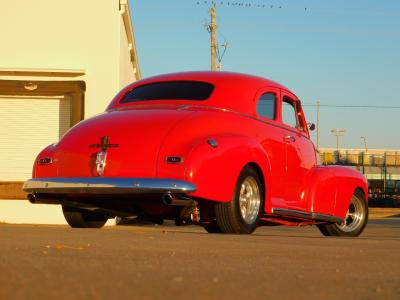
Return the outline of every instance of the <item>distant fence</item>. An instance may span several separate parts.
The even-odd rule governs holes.
[[[376,205],[374,206],[381,206],[378,202],[387,203],[386,206],[400,206],[400,152],[384,152],[381,154],[369,154],[365,152],[353,151],[343,150],[345,151],[324,152],[320,153],[320,162],[324,165],[342,165],[350,167],[363,173],[368,180],[369,190],[369,197]]]
[[[326,165],[337,164],[359,166],[375,166],[380,167],[384,166],[391,167],[400,167],[400,152],[385,152],[382,154],[370,154],[362,152],[342,151],[334,151],[332,152],[326,152],[320,153],[320,157],[321,163]]]

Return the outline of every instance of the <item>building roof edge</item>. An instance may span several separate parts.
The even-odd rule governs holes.
[[[123,19],[124,27],[125,25],[125,30],[129,44],[133,46],[129,49],[133,66],[136,70],[136,79],[139,80],[141,79],[141,74],[138,59],[138,57],[134,33],[132,20],[130,12],[130,8],[129,1],[127,0],[120,0],[120,13]]]

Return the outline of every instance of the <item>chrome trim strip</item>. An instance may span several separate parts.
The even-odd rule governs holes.
[[[196,186],[192,183],[180,180],[155,178],[116,178],[94,177],[82,177],[78,178],[37,178],[26,181],[23,186],[23,191],[29,193],[54,194],[64,194],[68,193],[75,194],[129,194],[164,193],[191,193],[196,191]]]
[[[301,211],[288,209],[278,208],[272,208],[272,213],[278,215],[284,216],[301,218],[314,220],[317,221],[334,222],[332,223],[340,222],[338,223],[343,222],[343,219],[339,218],[335,216],[323,214],[318,213]]]

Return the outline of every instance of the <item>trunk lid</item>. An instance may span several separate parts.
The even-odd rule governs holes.
[[[100,159],[98,153],[106,148],[106,161],[103,177],[156,177],[156,168],[159,151],[163,141],[170,130],[181,120],[194,112],[168,107],[162,108],[145,108],[125,109],[110,111],[81,122],[67,133],[58,144],[55,156],[59,177],[88,177],[99,176],[96,161]],[[102,141],[109,145],[102,145],[101,137],[108,137]]]

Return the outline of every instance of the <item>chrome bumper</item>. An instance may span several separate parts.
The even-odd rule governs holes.
[[[178,194],[182,194],[191,193],[196,191],[196,186],[192,183],[180,180],[152,178],[109,178],[99,177],[93,178],[86,177],[82,178],[37,178],[26,181],[23,186],[23,191],[32,194],[100,194],[104,195],[121,194],[163,194],[167,193]]]

